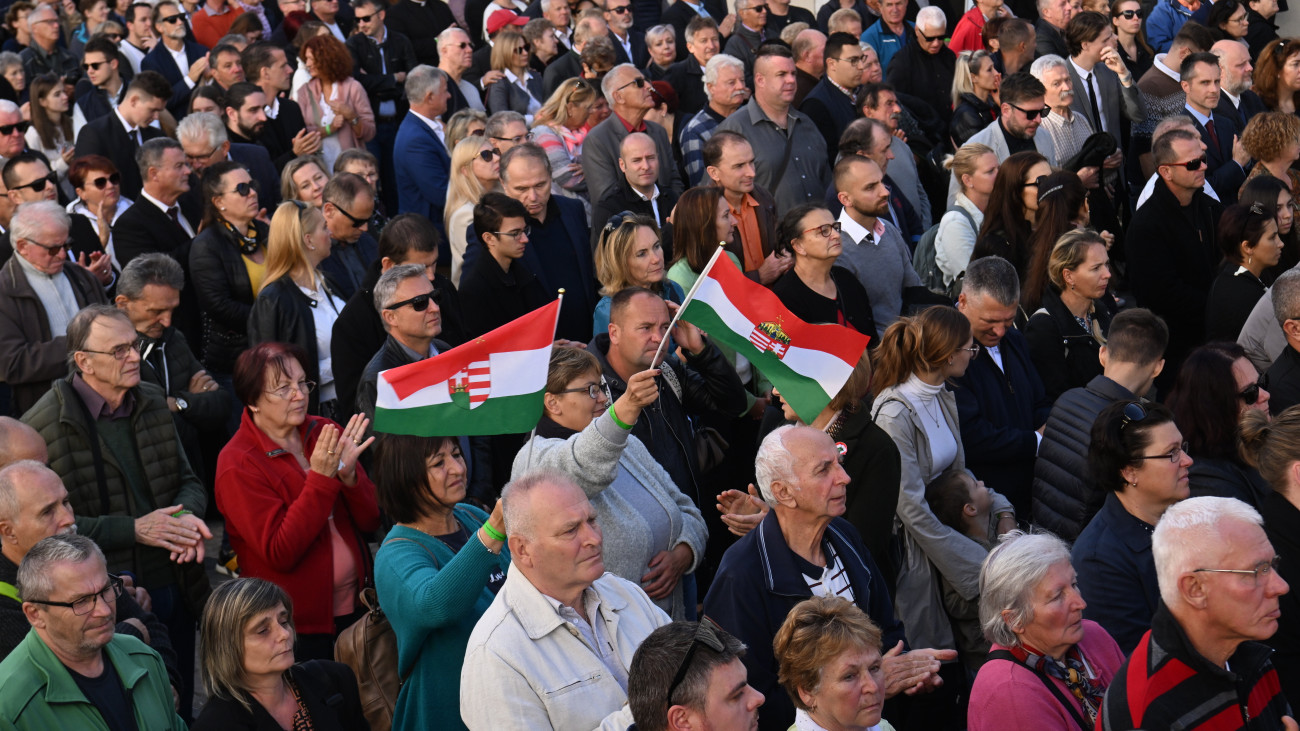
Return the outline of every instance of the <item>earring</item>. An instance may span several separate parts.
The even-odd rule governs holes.
[[[1249,254],[1247,256],[1246,263],[1248,267],[1251,264],[1253,259],[1253,255]]]

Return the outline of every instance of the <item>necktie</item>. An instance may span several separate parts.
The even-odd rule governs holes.
[[[1090,104],[1091,114],[1091,118],[1094,128],[1094,132],[1098,132],[1103,131],[1100,115],[1098,103],[1095,96],[1092,82],[1093,78],[1093,74],[1088,74],[1085,79],[1085,86]]]
[[[134,129],[131,134],[136,145],[138,147],[142,146],[142,141],[140,131],[139,129]]]
[[[1215,128],[1213,118],[1207,120],[1205,126],[1209,137],[1214,149],[1216,152],[1220,150],[1220,143]]]
[[[167,213],[173,221],[177,226],[181,226],[178,213],[178,206],[172,206],[167,209]]]
[[[863,242],[864,244],[873,245],[875,240],[874,233],[868,230],[865,235]]]

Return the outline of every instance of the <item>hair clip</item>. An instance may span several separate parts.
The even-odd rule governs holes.
[[[1064,189],[1064,184],[1058,184],[1058,185],[1048,189],[1045,191],[1040,191],[1038,198],[1040,202],[1047,198],[1048,196]]]
[[[1254,215],[1268,215],[1263,206],[1260,202],[1252,202],[1249,208],[1250,213]]]

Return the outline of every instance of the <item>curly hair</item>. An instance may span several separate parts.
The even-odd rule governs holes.
[[[1248,122],[1241,136],[1241,144],[1252,157],[1261,161],[1274,161],[1288,153],[1288,148],[1300,138],[1300,117],[1282,112],[1265,112],[1256,115]]]
[[[1254,90],[1270,109],[1277,110],[1280,87],[1279,83],[1282,70],[1290,57],[1300,53],[1300,42],[1290,38],[1283,38],[1271,42],[1261,51],[1255,64],[1254,81]],[[1300,91],[1292,95],[1300,109]]]
[[[302,55],[305,60],[307,53],[312,53],[316,77],[325,83],[338,83],[351,77],[353,66],[352,57],[346,46],[331,34],[323,34],[310,39],[303,46]]]

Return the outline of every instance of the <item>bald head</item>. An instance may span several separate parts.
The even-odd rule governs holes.
[[[48,447],[36,430],[20,421],[6,416],[0,416],[0,469],[18,461],[30,460],[43,464],[48,461]]]
[[[631,133],[623,140],[620,146],[619,166],[631,186],[644,194],[650,192],[659,175],[659,164],[657,147],[653,139],[644,133]]]
[[[792,45],[792,50],[798,67],[815,76],[820,76],[824,69],[823,52],[827,38],[825,34],[818,30],[809,28],[797,34]]]
[[[1253,69],[1248,45],[1238,40],[1225,39],[1217,42],[1212,46],[1211,51],[1219,60],[1221,72],[1221,86],[1223,90],[1236,97],[1253,85]]]
[[[18,564],[31,548],[42,540],[51,536],[76,532],[75,518],[68,500],[68,493],[60,477],[43,463],[30,460],[20,460],[0,469],[0,550],[10,560]]]

